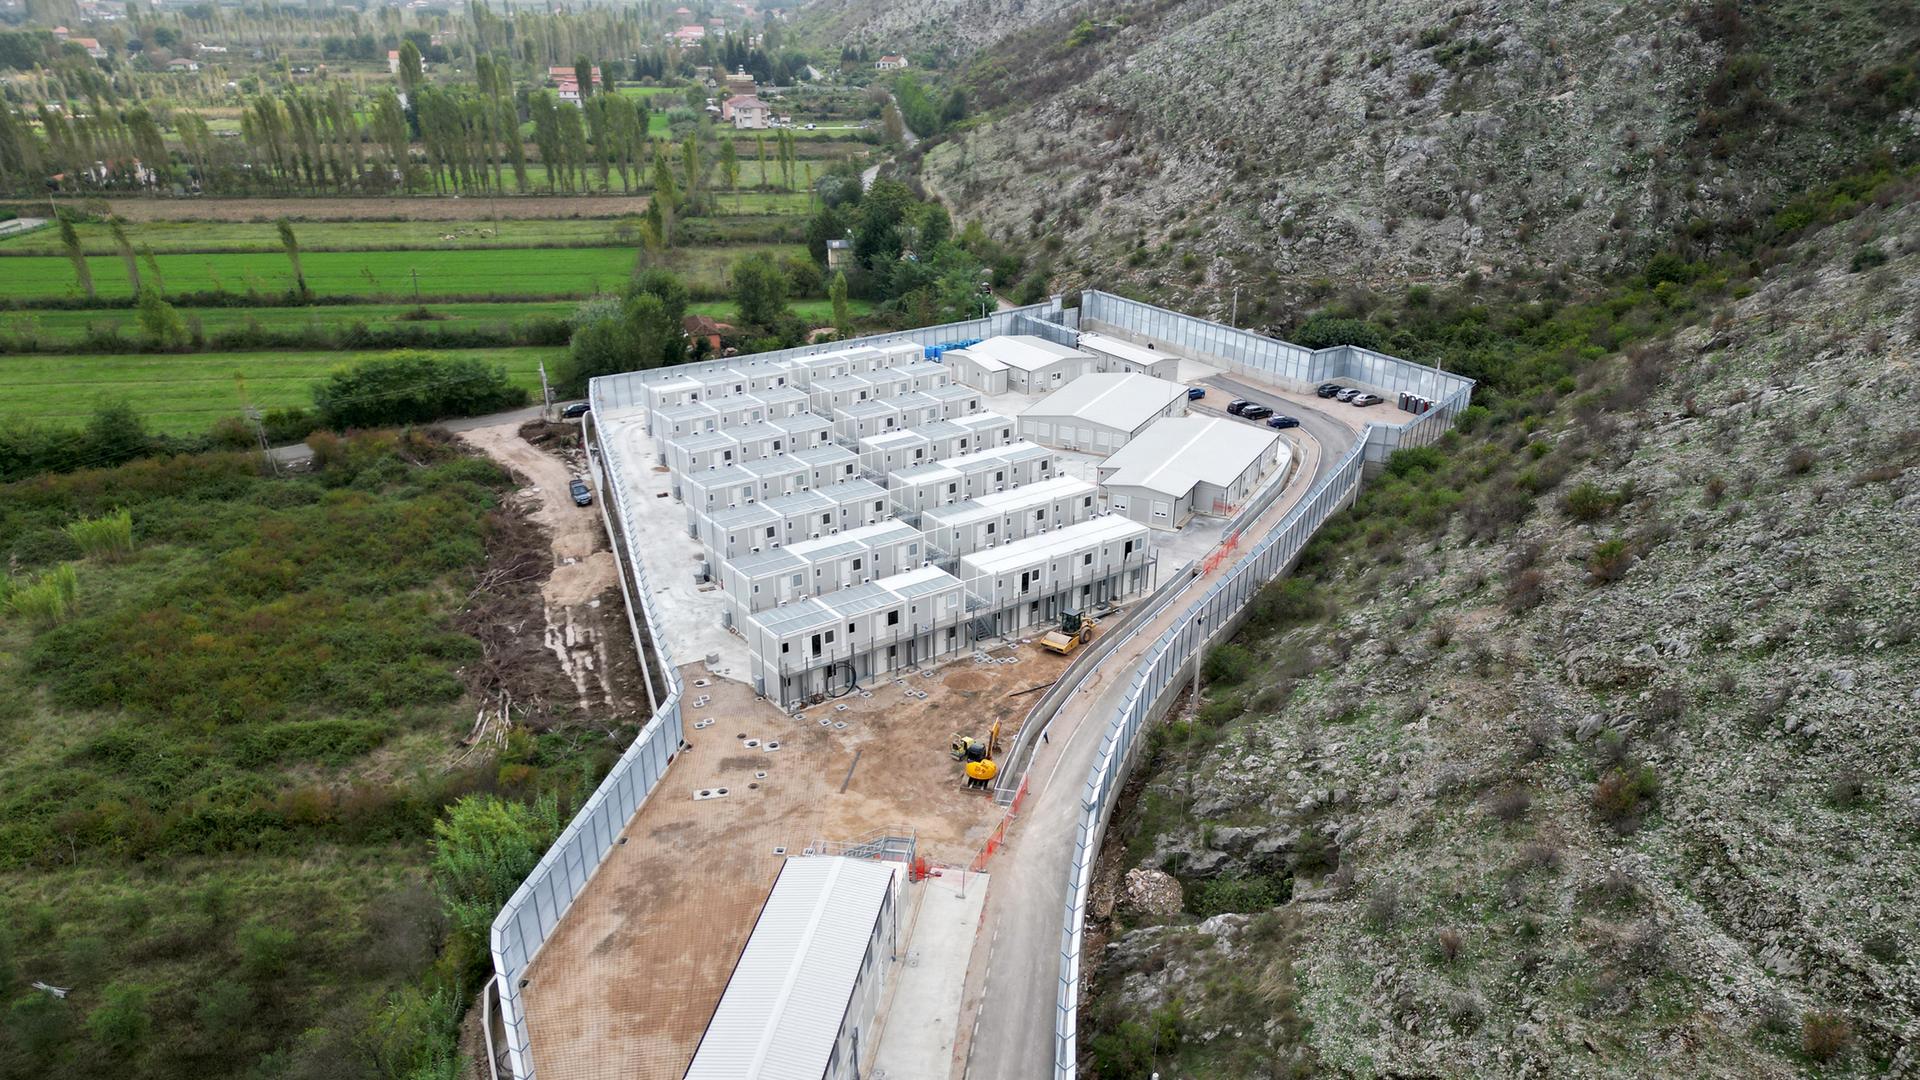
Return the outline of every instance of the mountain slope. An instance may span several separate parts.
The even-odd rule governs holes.
[[[1185,884],[1185,911],[1155,916],[1121,902],[1094,985],[1084,1040],[1100,1075],[1369,1075],[1680,1076],[1909,1075],[1920,1066],[1920,785],[1911,768],[1920,751],[1920,411],[1920,207],[1906,205],[1826,229],[1692,326],[1588,370],[1555,410],[1400,459],[1309,560],[1309,580],[1276,587],[1266,606],[1305,624],[1287,632],[1255,627],[1208,662],[1212,688],[1197,718],[1168,725],[1110,842],[1109,883],[1131,868],[1176,874]]]
[[[833,25],[898,36],[918,26],[971,55],[965,76],[990,119],[927,150],[922,176],[965,216],[982,218],[996,233],[1052,249],[1061,284],[1132,282],[1166,299],[1224,305],[1223,291],[1241,284],[1262,303],[1289,279],[1402,280],[1531,263],[1594,272],[1637,260],[1674,238],[1710,248],[1716,233],[1876,151],[1906,155],[1920,129],[1912,55],[1920,39],[1920,8],[1875,0],[1802,7],[1584,0],[1429,4],[1167,0],[1150,4],[997,6],[956,21],[942,4],[881,13],[846,1],[829,7]]]

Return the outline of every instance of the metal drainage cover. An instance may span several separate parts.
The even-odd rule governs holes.
[[[848,711],[850,707],[848,705],[841,703],[843,704],[835,704],[835,712],[844,712]]]
[[[704,729],[710,726],[714,722],[710,719],[697,721],[694,725],[695,729]]]
[[[772,849],[772,854],[776,856],[785,856],[788,850],[786,846],[774,846]]]
[[[833,722],[827,718],[821,718],[818,722],[819,726],[826,727],[830,727]]]
[[[743,746],[747,748],[755,748],[761,745],[759,739],[748,739],[744,741]]]
[[[767,778],[768,774],[766,771],[758,771],[754,774],[756,779],[763,779]]]
[[[728,796],[729,788],[721,787],[716,788],[698,789],[693,793],[693,800],[701,801]]]
[[[834,729],[845,729],[848,725],[844,720],[833,724]]]
[[[777,741],[768,741],[763,748],[763,752],[770,752],[779,750],[781,744]]]
[[[807,718],[805,713],[799,713],[794,715],[796,720],[804,722]]]

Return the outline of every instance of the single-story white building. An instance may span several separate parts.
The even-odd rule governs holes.
[[[955,373],[962,381],[988,392],[1044,393],[1076,379],[1091,369],[1092,357],[1087,353],[1031,335],[1007,335],[985,339],[963,349],[946,353],[942,358],[955,366]],[[1005,382],[997,391],[979,382],[968,382],[969,374],[994,370],[982,358],[1004,368]],[[956,354],[966,354],[955,361]]]
[[[1186,387],[1147,375],[1114,373],[1085,375],[1046,396],[1018,418],[1020,437],[1056,448],[1106,454],[1118,450],[1159,418],[1185,415],[1187,399]]]
[[[1159,351],[1151,346],[1140,346],[1126,340],[1093,332],[1082,332],[1078,338],[1078,347],[1093,356],[1095,372],[1143,374],[1170,381],[1179,381],[1179,357]]]
[[[1290,452],[1277,433],[1264,427],[1217,417],[1189,416],[1159,420],[1100,465],[1098,475],[1112,511],[1156,528],[1179,528],[1194,514],[1229,516],[1259,487],[1265,475],[1288,464]]]
[[[689,1080],[856,1080],[870,1071],[878,1043],[872,1026],[885,991],[888,971],[900,948],[901,867],[894,863],[835,856],[786,858],[684,1076]]]

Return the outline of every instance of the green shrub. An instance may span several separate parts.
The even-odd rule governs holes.
[[[25,584],[15,582],[9,587],[8,605],[13,612],[43,628],[51,627],[66,620],[71,613],[77,596],[77,575],[71,565],[63,564]]]
[[[1850,264],[1850,270],[1856,273],[1884,265],[1889,258],[1886,252],[1878,247],[1869,245],[1861,247],[1854,255]]]
[[[1321,349],[1344,345],[1350,345],[1378,351],[1385,347],[1385,333],[1376,325],[1363,319],[1343,318],[1323,314],[1311,317],[1299,326],[1292,335],[1293,342],[1309,349]]]
[[[1255,661],[1253,654],[1243,646],[1229,643],[1216,647],[1209,652],[1203,663],[1203,678],[1208,683],[1234,685],[1244,681],[1252,671]]]
[[[1606,772],[1595,786],[1591,799],[1592,805],[1601,818],[1622,832],[1631,832],[1657,799],[1660,787],[1657,775],[1649,765],[1636,768],[1617,767]]]
[[[312,389],[315,408],[325,426],[338,430],[422,423],[453,417],[479,415],[524,405],[529,398],[525,389],[512,384],[502,366],[491,367],[474,359],[442,357],[424,353],[399,351],[336,373]]]
[[[1633,560],[1632,545],[1626,539],[1616,538],[1598,543],[1593,549],[1587,561],[1587,569],[1590,580],[1596,584],[1610,583],[1625,575]]]
[[[1583,482],[1570,489],[1562,498],[1562,506],[1566,513],[1575,520],[1584,523],[1591,523],[1613,515],[1628,498],[1628,493],[1624,490],[1605,489],[1589,482]]]
[[[115,561],[134,550],[131,512],[123,508],[99,517],[82,518],[67,525],[66,531],[86,557],[109,561]]]
[[[1203,918],[1225,913],[1255,913],[1267,911],[1286,900],[1289,889],[1287,879],[1263,875],[1245,877],[1223,877],[1191,884],[1185,889],[1186,905],[1189,911]]]

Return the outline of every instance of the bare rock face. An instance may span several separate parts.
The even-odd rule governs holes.
[[[1129,914],[1137,916],[1169,916],[1179,913],[1183,906],[1183,890],[1180,882],[1171,875],[1163,871],[1137,868],[1127,872],[1122,883],[1118,906]]]

